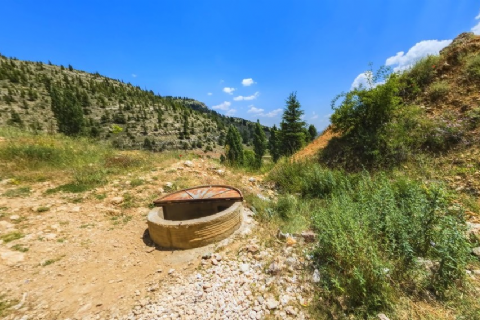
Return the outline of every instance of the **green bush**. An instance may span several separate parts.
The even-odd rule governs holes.
[[[438,81],[431,84],[429,89],[428,92],[430,99],[434,101],[440,100],[446,96],[450,90],[450,88],[449,84],[445,81]]]
[[[421,88],[424,88],[431,83],[435,76],[436,72],[439,63],[440,57],[438,56],[430,55],[421,59],[413,65],[411,69],[410,69],[405,72],[405,76],[412,80],[415,84]]]
[[[477,80],[480,79],[480,56],[478,55],[472,55],[466,59],[465,70],[465,72],[469,79],[473,80]]]
[[[450,289],[464,280],[464,272],[469,254],[469,246],[464,234],[465,224],[461,211],[449,211],[449,197],[443,186],[433,185],[427,186],[408,180],[391,181],[384,176],[374,178],[364,172],[353,189],[333,193],[324,206],[317,206],[313,214],[314,224],[318,233],[319,245],[316,251],[317,263],[323,277],[324,294],[331,298],[342,296],[346,301],[350,312],[365,315],[390,308],[399,296],[399,292],[429,290],[442,299]],[[433,269],[432,274],[424,274],[425,267],[418,262],[423,260],[431,260],[438,266]]]

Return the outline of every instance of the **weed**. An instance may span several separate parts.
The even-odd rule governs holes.
[[[466,59],[465,70],[466,75],[472,80],[476,80],[480,79],[480,56],[478,55],[472,55]]]
[[[6,316],[9,312],[9,308],[15,305],[18,301],[14,300],[7,299],[5,295],[1,294],[3,295],[0,295],[0,316]]]
[[[50,208],[46,206],[41,206],[39,207],[35,210],[39,213],[45,212],[50,210]]]
[[[428,92],[430,99],[434,101],[440,100],[446,96],[450,90],[450,87],[447,81],[438,81],[431,84],[429,89]]]
[[[27,247],[25,247],[19,244],[15,244],[17,245],[12,246],[12,249],[20,252],[26,252],[30,249]]]
[[[79,227],[82,229],[83,229],[95,226],[95,224],[91,223],[87,223],[89,224],[83,224]]]
[[[52,264],[62,259],[65,256],[61,256],[53,259],[50,259],[46,260],[39,265],[43,267],[44,267]]]
[[[16,240],[17,240],[24,237],[24,234],[20,233],[22,232],[14,231],[0,236],[0,239],[4,241],[6,243]]]
[[[142,179],[140,179],[136,178],[131,180],[130,185],[132,187],[136,187],[144,184],[146,182]]]
[[[98,200],[102,200],[106,198],[107,196],[107,194],[106,193],[102,193],[98,194],[95,193],[93,196]]]
[[[81,193],[89,190],[95,187],[94,186],[72,183],[68,183],[57,187],[55,188],[47,189],[45,193],[46,195],[53,194],[59,192],[77,193]]]
[[[7,190],[4,194],[3,192],[3,196],[11,198],[16,197],[25,197],[29,195],[30,195],[31,191],[30,187],[21,187],[19,188]]]
[[[123,202],[121,206],[122,208],[126,209],[134,207],[136,205],[135,200],[135,199],[134,195],[131,194],[127,192],[128,193],[123,194],[124,201]]]

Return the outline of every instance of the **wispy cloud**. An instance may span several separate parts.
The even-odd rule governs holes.
[[[479,35],[480,35],[480,21],[475,25],[475,26],[471,28],[471,30],[474,34]],[[480,20],[480,13],[475,17],[475,20]]]
[[[210,92],[207,93],[208,96],[212,96],[214,94]]]
[[[258,108],[254,107],[256,106],[251,105],[249,111],[248,109],[247,113],[252,113],[256,114],[263,113],[264,111],[264,109]]]
[[[268,117],[274,117],[276,116],[284,110],[280,108],[278,109],[276,109],[265,114],[263,114],[263,116]]]
[[[131,74],[132,77],[135,78],[138,76],[135,74]]]
[[[229,87],[224,87],[223,89],[223,93],[224,92],[231,95],[233,94],[233,92],[237,89]]]
[[[313,111],[313,114],[311,118],[310,119],[310,120],[314,120],[318,118],[318,113],[317,115],[315,111]]]
[[[235,114],[237,110],[235,109],[229,109],[225,114],[225,115],[230,116],[234,115]]]
[[[260,94],[259,92],[255,92],[253,95],[249,96],[240,96],[242,95],[233,98],[233,100],[238,101],[246,100],[247,101],[256,99]]]
[[[245,86],[252,86],[250,85],[257,83],[255,82],[254,82],[252,78],[246,78],[248,79],[243,79],[242,81],[242,85]]]
[[[225,111],[230,109],[231,102],[227,101],[224,101],[224,102],[218,105],[213,106],[212,109],[224,110]]]

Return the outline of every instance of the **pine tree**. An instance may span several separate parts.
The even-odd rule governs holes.
[[[240,134],[234,125],[230,125],[226,138],[225,147],[226,158],[230,165],[239,165],[243,164],[243,151],[242,138]]]
[[[312,124],[308,127],[308,131],[311,138],[311,142],[312,141],[317,137],[318,133],[316,127]]]
[[[271,129],[270,132],[270,136],[268,144],[268,147],[270,154],[272,157],[273,162],[277,162],[280,156],[280,149],[279,132],[275,124]]]
[[[304,112],[300,108],[300,104],[296,97],[296,93],[291,93],[286,101],[286,107],[283,114],[282,119],[280,133],[281,154],[288,156],[292,155],[304,146],[305,137],[304,130],[305,122],[301,120],[301,118]]]
[[[267,149],[266,136],[264,131],[258,120],[257,119],[257,123],[255,125],[253,141],[254,150],[255,154],[255,163],[257,168],[260,168],[262,165],[262,159]]]
[[[61,89],[52,85],[50,94],[51,96],[51,107],[57,121],[58,131],[70,136],[79,135],[82,131],[84,124],[83,111],[80,103],[73,92],[68,89]]]

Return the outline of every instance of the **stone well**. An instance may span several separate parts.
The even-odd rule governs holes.
[[[177,249],[189,249],[204,246],[225,239],[233,233],[241,226],[243,213],[243,196],[240,190],[229,186],[219,185],[207,185],[181,190],[158,199],[154,201],[155,208],[149,212],[147,219],[150,237],[159,247]]]

